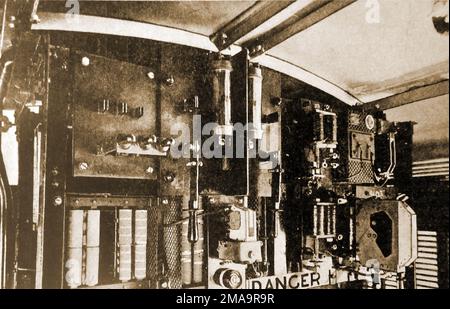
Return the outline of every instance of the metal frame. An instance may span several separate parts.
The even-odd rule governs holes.
[[[370,109],[385,110],[397,107],[411,103],[428,99],[448,94],[449,92],[449,80],[445,80],[432,84],[426,85],[421,87],[410,89],[404,92],[393,95],[386,98],[381,99],[377,100],[364,104],[365,107],[370,110]]]
[[[285,1],[258,1],[258,2],[242,13],[212,35],[210,37],[211,41],[217,46],[219,50],[223,50],[229,47],[237,41],[266,22],[281,11],[292,4],[291,2]]]
[[[0,152],[0,288],[2,289],[10,287],[14,287],[14,283],[8,276],[8,272],[11,272],[11,259],[14,255],[15,251],[15,243],[11,243],[7,234],[11,232],[11,224],[9,220],[14,218],[16,214],[13,214],[12,201],[12,193],[8,183],[7,175],[3,159],[3,156]]]
[[[274,25],[272,29],[255,38],[243,44],[248,47],[252,56],[260,55],[265,52],[278,45],[299,32],[303,31],[340,10],[355,2],[357,0],[340,0],[336,1],[328,0],[319,0],[309,1],[305,0],[300,2],[303,6],[289,18],[278,25]]]

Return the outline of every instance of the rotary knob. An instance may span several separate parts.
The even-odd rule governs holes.
[[[139,145],[142,149],[147,150],[151,149],[153,145],[154,145],[156,141],[156,137],[155,136],[152,136],[148,137],[141,137],[139,141]]]
[[[236,270],[224,268],[225,269],[221,269],[217,270],[214,276],[215,283],[223,287],[230,289],[236,289],[242,286],[243,280],[242,276],[240,272]]]
[[[135,142],[136,144],[136,137],[133,135],[119,135],[117,138],[117,143],[121,149],[126,150],[130,148]]]

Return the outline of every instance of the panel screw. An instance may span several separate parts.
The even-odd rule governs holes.
[[[59,173],[59,171],[57,167],[56,167],[52,169],[51,173],[53,176],[57,176]]]
[[[63,201],[62,197],[61,196],[57,196],[55,197],[53,202],[54,206],[58,206],[62,205]]]
[[[86,162],[81,162],[79,165],[79,169],[82,170],[86,170],[90,167],[89,166]]]
[[[85,57],[82,58],[82,65],[86,67],[90,65],[90,60],[89,58],[85,56]]]

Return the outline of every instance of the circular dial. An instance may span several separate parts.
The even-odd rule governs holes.
[[[365,119],[365,124],[368,129],[371,130],[375,127],[375,121],[373,116],[371,115],[367,115]]]

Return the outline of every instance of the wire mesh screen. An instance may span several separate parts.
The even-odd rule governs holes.
[[[178,224],[164,227],[163,234],[164,251],[160,255],[163,260],[164,265],[168,268],[164,270],[170,282],[170,288],[175,289],[182,288],[181,267],[181,226]],[[182,196],[173,196],[162,199],[162,212],[163,224],[166,225],[177,221],[181,219],[182,207]]]

